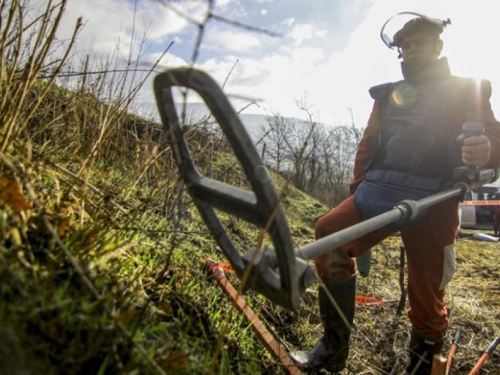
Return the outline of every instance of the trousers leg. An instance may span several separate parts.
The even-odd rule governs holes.
[[[403,240],[407,254],[408,274],[408,294],[410,305],[408,315],[413,325],[422,335],[431,339],[444,337],[449,324],[444,299],[445,287],[451,279],[455,271],[456,264],[454,243],[458,230],[458,200],[450,199],[429,208],[425,218],[401,231]]]
[[[330,279],[335,280],[348,278],[356,273],[355,263],[352,258],[360,255],[393,233],[395,231],[376,231],[356,239],[327,253],[316,258],[315,262],[318,273],[321,278],[326,280]],[[318,220],[315,227],[315,233],[316,239],[319,239],[364,221],[354,202],[354,197],[351,196]]]
[[[320,312],[325,333],[312,350],[292,353],[292,357],[299,366],[309,369],[318,370],[322,368],[334,372],[342,370],[345,366],[349,351],[349,341],[351,326],[354,318],[356,283],[355,263],[352,258],[358,256],[389,235],[391,232],[374,232],[359,239],[355,239],[351,242],[316,258],[315,262],[319,276],[323,279],[325,289],[320,289],[319,298]],[[350,197],[317,221],[315,229],[316,239],[319,239],[358,223],[364,220],[354,204],[353,197]],[[327,298],[326,290],[335,301],[336,306]],[[340,312],[345,317],[347,324],[340,316]]]

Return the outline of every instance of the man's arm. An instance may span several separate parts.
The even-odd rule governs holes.
[[[458,139],[462,144],[462,160],[465,165],[474,166],[490,166],[496,168],[500,167],[500,124],[496,119],[491,108],[490,100],[491,94],[491,83],[483,80],[478,86],[478,92],[475,96],[476,103],[479,103],[478,114],[485,127],[485,131],[484,135],[474,136],[467,138],[462,134]]]
[[[375,101],[366,129],[364,131],[363,136],[358,147],[355,159],[353,178],[349,188],[351,194],[353,194],[357,187],[361,182],[363,180],[366,168],[370,162],[378,146],[379,138],[379,134],[381,126],[381,120],[382,106],[380,102]]]

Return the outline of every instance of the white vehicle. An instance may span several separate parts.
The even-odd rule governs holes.
[[[464,229],[474,229],[493,230],[494,222],[494,215],[496,210],[500,208],[500,186],[498,185],[486,184],[474,191],[467,193],[463,202],[461,202],[459,206],[461,219],[460,227]]]

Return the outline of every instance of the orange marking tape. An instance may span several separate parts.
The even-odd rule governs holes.
[[[480,206],[499,205],[500,205],[500,200],[489,200],[491,201],[483,200],[472,200],[470,201],[466,201],[460,202],[460,205],[471,206],[469,205]]]
[[[356,298],[356,304],[363,305],[379,305],[387,303],[395,303],[399,301],[397,300],[383,300],[373,297],[363,296],[357,295]]]

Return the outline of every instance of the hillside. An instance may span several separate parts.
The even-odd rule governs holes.
[[[18,139],[2,156],[0,188],[0,212],[2,236],[0,256],[1,323],[0,370],[4,373],[88,374],[93,373],[159,373],[270,374],[284,373],[281,365],[274,360],[214,281],[208,277],[202,262],[208,258],[221,262],[225,261],[181,184],[168,148],[149,155],[123,154],[124,149],[134,150],[139,141],[117,136],[110,139],[104,153],[88,165],[77,150],[72,154],[49,145]],[[447,294],[453,320],[445,349],[450,347],[453,332],[460,326],[464,330],[462,345],[456,356],[455,374],[465,374],[498,333],[500,306],[498,282],[500,267],[496,262],[498,243],[476,242],[465,235],[457,240],[459,268]],[[348,373],[361,374],[402,373],[405,364],[409,325],[405,314],[398,315],[395,302],[377,306],[358,306]],[[298,312],[289,312],[251,292],[244,293],[244,298],[287,351],[311,347],[321,334],[316,306],[317,288],[315,284],[306,295]],[[375,248],[370,276],[359,280],[358,294],[388,300],[398,300],[400,296],[399,278],[400,238],[393,236]],[[295,243],[299,247],[312,241],[314,220],[328,210],[325,206],[290,186],[283,203]],[[194,154],[197,162],[214,176],[241,187],[247,186],[231,154],[215,140],[193,130],[190,139],[206,139],[205,147]],[[238,248],[243,254],[258,240],[258,229],[221,213],[223,222]],[[147,121],[122,115],[119,123],[122,130],[139,123],[144,134],[154,134],[147,127]],[[496,352],[484,367],[484,372],[494,374],[500,363],[500,357]],[[88,105],[80,100],[75,103],[75,111],[84,106],[88,118],[90,108],[100,108],[99,104]],[[285,181],[272,174],[275,184],[281,188]],[[239,280],[228,273],[229,280],[238,288]]]

